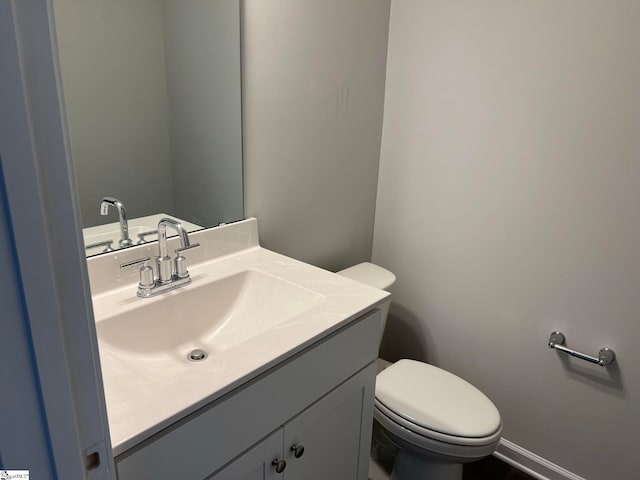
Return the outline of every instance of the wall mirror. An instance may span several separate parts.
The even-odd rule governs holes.
[[[53,12],[71,154],[76,172],[87,256],[120,248],[121,229],[115,201],[101,202],[106,197],[117,199],[124,207],[128,222],[128,235],[133,245],[157,239],[153,232],[162,216],[177,218],[191,231],[243,218],[241,103],[240,20],[239,0],[52,0]]]

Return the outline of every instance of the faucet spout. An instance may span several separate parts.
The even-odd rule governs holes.
[[[167,235],[166,231],[167,227],[175,229],[180,239],[181,244],[181,248],[185,248],[190,247],[190,244],[187,231],[186,231],[181,223],[171,218],[164,218],[159,221],[157,231],[158,229],[159,252],[159,256],[164,258],[168,256],[167,245]]]
[[[124,248],[132,245],[132,241],[129,237],[128,228],[128,222],[125,208],[123,203],[115,197],[104,197],[101,202],[100,209],[100,214],[104,216],[108,215],[109,206],[113,206],[116,210],[118,214],[119,220],[121,239],[120,237],[119,243],[120,247]]]
[[[161,285],[169,284],[177,279],[181,281],[190,281],[186,265],[186,259],[181,254],[182,251],[199,246],[199,244],[191,244],[188,237],[188,234],[181,223],[171,218],[162,218],[158,224],[158,242],[159,254],[156,258],[156,262],[158,273],[157,281]],[[177,255],[174,261],[175,267],[172,265],[171,258],[168,254],[167,239],[167,227],[175,229],[180,239],[181,247],[176,250]]]
[[[187,267],[187,259],[181,254],[185,250],[198,247],[198,243],[190,243],[188,233],[180,222],[170,218],[163,218],[159,221],[157,230],[158,238],[158,255],[155,259],[157,275],[154,279],[153,268],[148,265],[149,257],[122,264],[122,268],[141,263],[144,264],[140,271],[140,280],[137,295],[142,298],[148,298],[190,284],[191,280]],[[180,239],[181,247],[175,250],[176,256],[173,260],[168,254],[167,237],[167,227],[175,229]]]

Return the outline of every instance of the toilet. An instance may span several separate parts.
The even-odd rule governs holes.
[[[495,405],[481,392],[468,382],[440,368],[416,360],[403,359],[391,364],[379,358],[379,372],[376,379],[374,418],[374,443],[395,450],[391,480],[462,480],[462,464],[478,460],[492,454],[498,446],[502,429],[501,417]],[[382,267],[366,262],[338,272],[342,276],[386,291],[395,281],[395,275]],[[382,333],[385,327],[390,301],[382,306]]]

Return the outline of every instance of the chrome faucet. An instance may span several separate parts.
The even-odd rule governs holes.
[[[132,245],[131,239],[129,238],[127,217],[125,208],[122,202],[113,197],[104,197],[101,202],[100,207],[100,215],[105,216],[108,214],[109,206],[113,206],[117,211],[119,218],[121,237],[119,241],[120,248],[128,247]]]
[[[196,244],[191,244],[187,232],[179,221],[168,218],[162,218],[158,224],[158,255],[155,259],[157,275],[154,277],[153,269],[149,264],[152,258],[148,257],[121,264],[121,268],[138,264],[142,264],[137,294],[140,298],[146,298],[158,295],[191,283],[191,279],[187,269],[186,258],[182,255],[183,251],[200,246]],[[173,260],[168,254],[166,227],[175,229],[180,239],[181,246],[175,250],[176,255]]]
[[[188,234],[180,222],[170,218],[162,218],[158,224],[158,240],[159,254],[156,258],[157,272],[158,272],[157,281],[160,284],[166,284],[174,281],[177,279],[190,278],[186,269],[186,259],[181,254],[182,251],[199,246],[199,244],[190,245]],[[171,258],[167,252],[167,236],[166,232],[167,226],[175,229],[180,239],[181,247],[175,250],[176,255],[174,263],[172,266]]]

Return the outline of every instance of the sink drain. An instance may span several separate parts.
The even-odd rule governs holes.
[[[193,361],[195,362],[204,360],[207,356],[207,354],[204,350],[200,349],[193,349],[187,356],[188,360]]]

